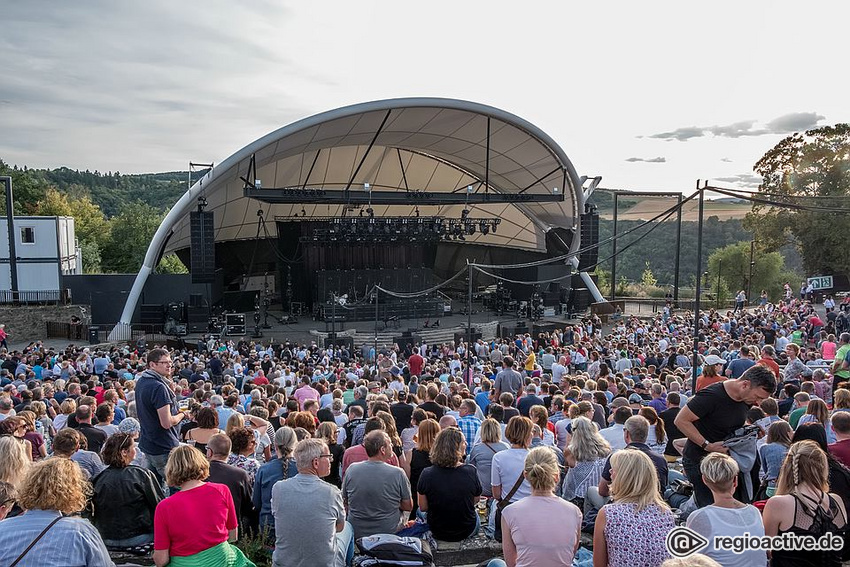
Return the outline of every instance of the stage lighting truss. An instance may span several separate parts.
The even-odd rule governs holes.
[[[367,211],[369,216],[312,218],[309,223],[318,225],[308,236],[302,237],[301,242],[323,243],[414,242],[462,241],[478,232],[485,235],[496,231],[502,219],[496,218],[470,218],[467,210],[459,219],[440,217],[375,217],[373,212]]]

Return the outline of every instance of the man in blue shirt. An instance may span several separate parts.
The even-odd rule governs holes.
[[[144,371],[136,382],[135,395],[136,407],[141,428],[139,448],[147,458],[150,468],[158,474],[163,483],[163,492],[168,493],[165,481],[165,466],[171,450],[179,445],[178,431],[177,426],[185,417],[184,413],[179,411],[176,396],[171,387],[172,362],[169,353],[163,349],[153,349],[147,354],[148,369]]]
[[[755,362],[749,356],[749,348],[745,345],[741,346],[741,347],[737,358],[729,363],[726,370],[726,376],[737,380],[746,370],[755,365]]]

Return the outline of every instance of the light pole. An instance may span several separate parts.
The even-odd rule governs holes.
[[[693,333],[692,373],[694,386],[695,388],[699,364],[699,343],[700,321],[700,301],[702,277],[702,242],[704,219],[704,187],[700,187],[700,182],[698,179],[697,184],[697,189],[699,193],[699,206],[698,223],[697,246],[696,284],[693,321],[694,328]]]
[[[752,239],[750,245],[750,253],[749,272],[747,284],[747,298],[748,302],[752,303],[751,288],[753,274],[754,264],[755,266],[754,257],[754,251],[755,239]]]
[[[720,288],[721,273],[722,263],[722,259],[718,259],[718,272],[717,276],[716,295],[716,309],[719,309],[720,303],[720,294],[719,296]]]

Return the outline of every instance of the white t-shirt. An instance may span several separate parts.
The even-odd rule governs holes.
[[[523,475],[525,459],[528,453],[528,449],[520,449],[513,448],[499,452],[493,456],[491,468],[491,486],[501,486],[501,497],[504,499],[513,487],[519,477]],[[524,479],[520,486],[511,499],[511,502],[516,502],[521,499],[531,495],[531,487],[527,479]]]
[[[709,545],[701,552],[726,567],[764,567],[767,563],[766,551],[750,550],[737,554],[730,550],[717,551],[714,547],[713,542],[715,536],[740,536],[747,532],[752,536],[764,536],[765,532],[761,516],[757,508],[751,505],[737,509],[722,508],[712,505],[694,511],[688,516],[686,526],[709,539]]]

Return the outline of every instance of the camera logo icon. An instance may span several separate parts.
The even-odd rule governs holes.
[[[698,533],[684,526],[679,526],[670,531],[666,538],[666,546],[667,550],[673,557],[680,558],[686,557],[698,552],[708,546],[709,542],[707,539]]]

